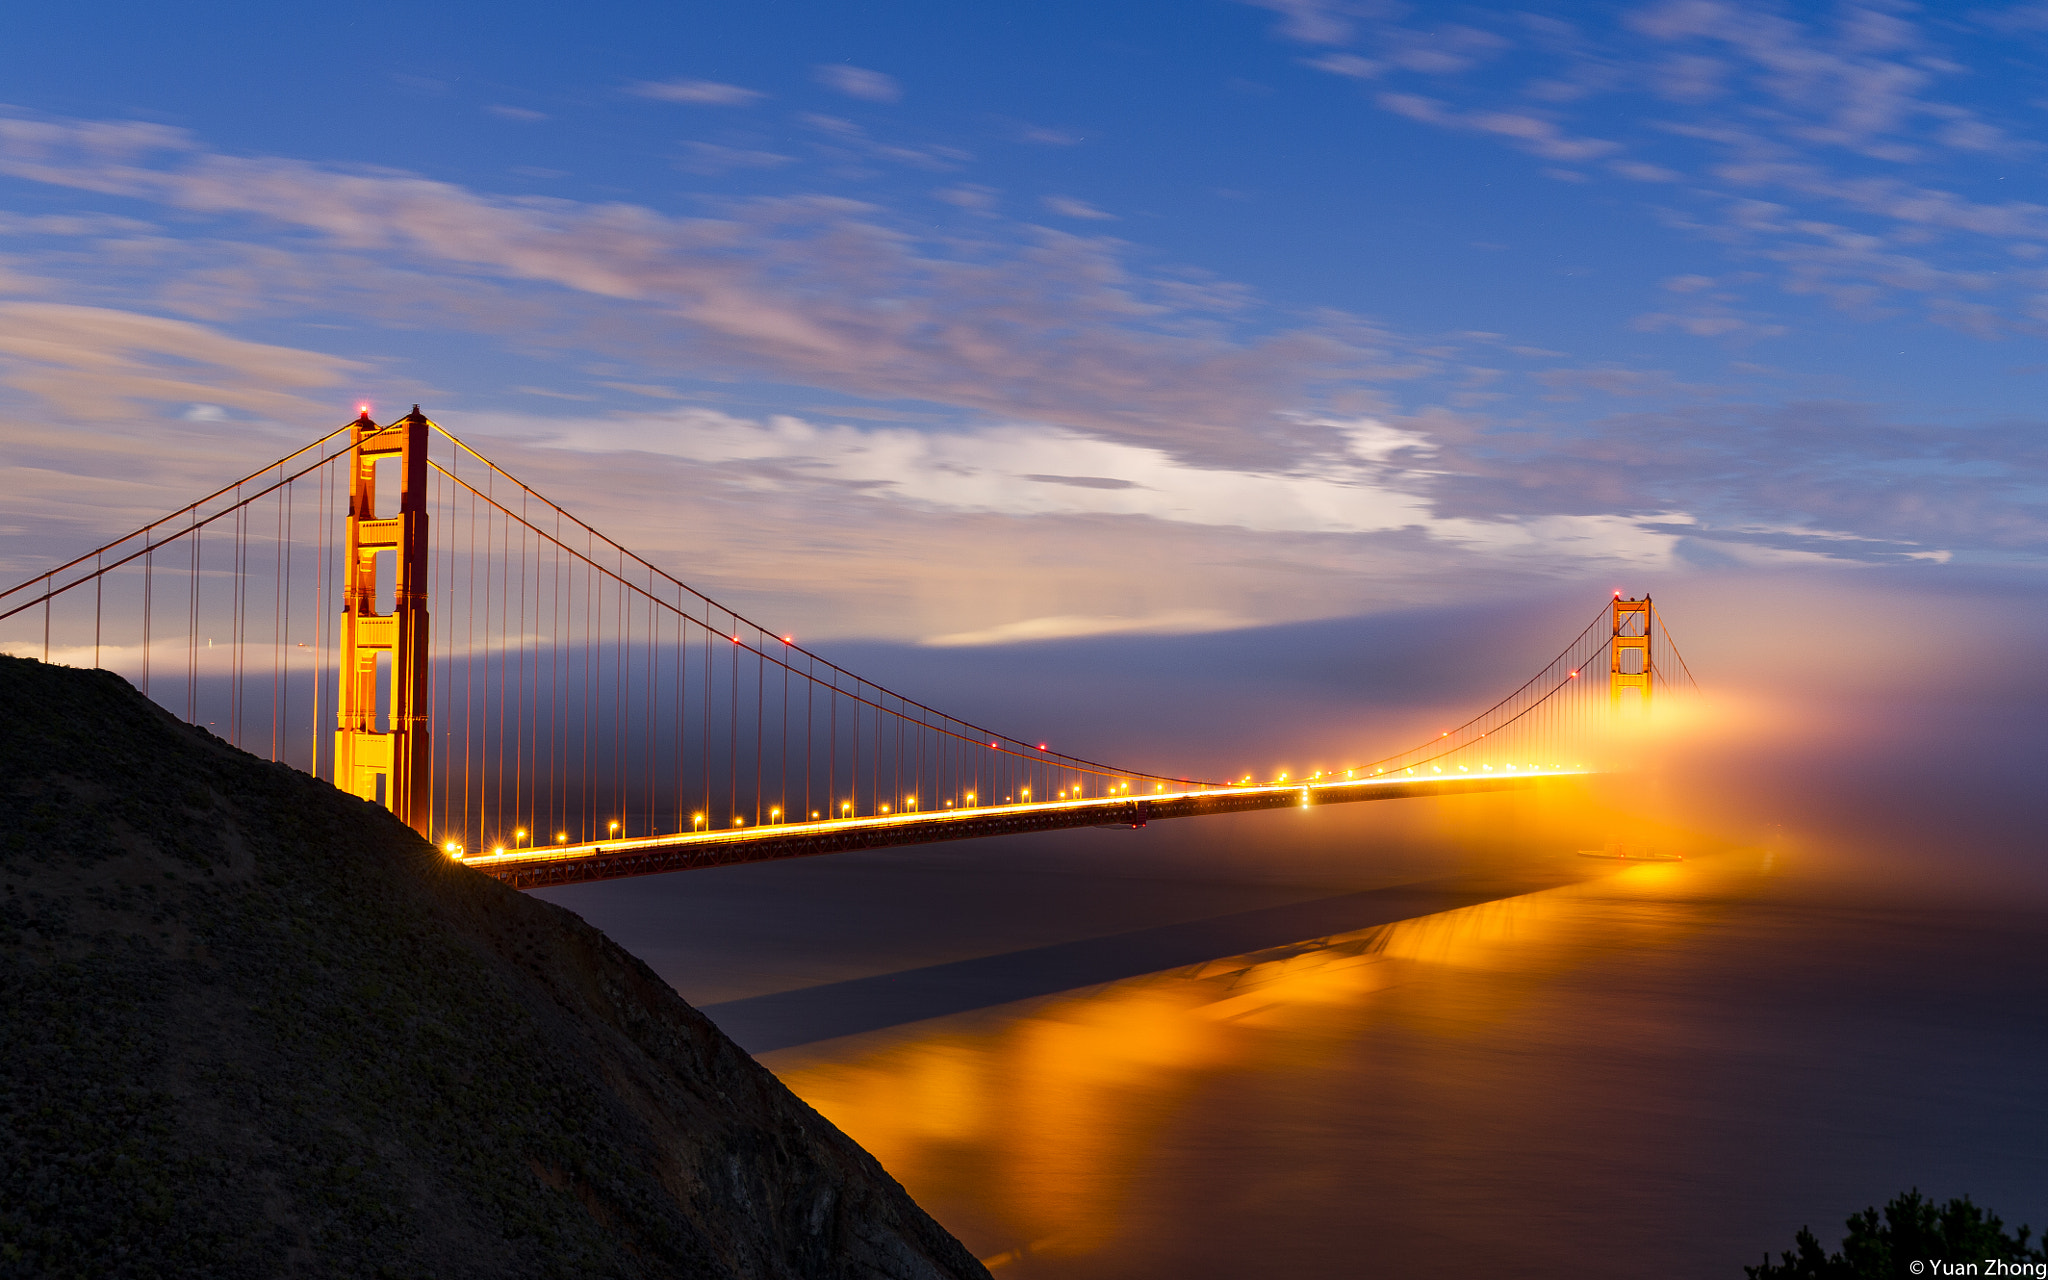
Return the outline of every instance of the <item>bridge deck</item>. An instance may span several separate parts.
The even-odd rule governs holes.
[[[1215,788],[1127,797],[1001,805],[653,836],[468,857],[464,863],[517,888],[523,889],[867,849],[1092,826],[1144,827],[1149,821],[1266,809],[1519,789],[1557,778],[1585,776],[1580,770],[1520,770],[1437,777],[1391,777],[1302,784]]]

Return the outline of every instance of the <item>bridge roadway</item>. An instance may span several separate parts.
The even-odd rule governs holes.
[[[704,831],[535,848],[463,858],[465,864],[521,890],[533,888],[848,851],[1082,827],[1144,827],[1149,821],[1278,808],[1521,789],[1559,778],[1586,776],[1587,770],[1504,770],[1437,777],[1390,776],[1356,780],[1211,788],[1128,797],[1022,803]]]

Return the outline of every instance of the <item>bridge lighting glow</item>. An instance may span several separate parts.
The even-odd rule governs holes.
[[[879,811],[885,814],[889,812],[889,806],[885,804],[879,807]]]
[[[850,801],[848,802],[842,802],[841,811],[842,809],[842,814],[849,814],[853,806]]]
[[[1029,789],[1024,789],[1020,792],[1023,798],[1028,799],[1031,793]]]
[[[782,642],[786,644],[793,644],[793,635],[783,635],[781,638]]]
[[[492,851],[494,856],[503,855],[505,851],[503,846],[495,846]]]
[[[620,823],[615,820],[609,823],[609,830],[614,832],[620,829]]]
[[[771,820],[779,817],[781,812],[779,808],[771,808],[770,815]]]
[[[706,820],[706,815],[702,813],[692,813],[692,823],[693,829],[704,824]]]
[[[1045,743],[1038,744],[1038,749],[1042,751],[1047,750],[1047,744]]]
[[[974,801],[976,797],[975,792],[967,792],[965,795],[965,799],[970,802]]]
[[[565,832],[558,832],[556,838],[558,843],[567,843],[567,837]]]
[[[820,811],[811,811],[811,818],[815,820],[820,818]]]
[[[733,822],[734,827],[740,827],[744,826],[745,819],[741,816],[735,815]]]

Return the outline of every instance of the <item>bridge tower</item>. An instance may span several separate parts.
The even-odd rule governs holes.
[[[427,441],[430,424],[415,405],[410,416],[381,428],[365,413],[354,423],[349,467],[350,493],[346,530],[334,782],[338,788],[386,807],[410,827],[426,836],[431,815],[429,735]],[[396,515],[377,517],[377,468],[380,461],[396,460],[399,492]],[[393,578],[392,612],[379,614],[379,558],[389,555]],[[388,724],[378,729],[380,701],[388,708]]]
[[[1644,713],[1649,710],[1653,689],[1653,673],[1650,650],[1653,609],[1651,598],[1647,595],[1640,599],[1623,599],[1618,592],[1612,602],[1612,637],[1610,643],[1610,696],[1612,709],[1619,710],[1623,702],[1625,690],[1632,688],[1640,691],[1638,706]],[[1633,659],[1624,656],[1632,653],[1638,656]]]

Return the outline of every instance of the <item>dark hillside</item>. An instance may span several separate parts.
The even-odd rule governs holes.
[[[401,1276],[955,1277],[987,1273],[862,1150],[801,1102],[641,964],[573,915],[449,862],[382,811],[175,721],[113,675],[0,658],[0,1277]]]

